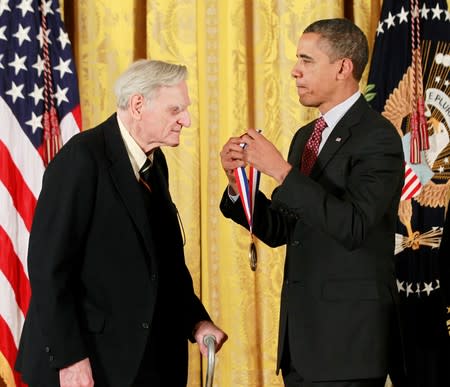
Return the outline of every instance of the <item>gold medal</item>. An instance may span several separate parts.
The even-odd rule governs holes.
[[[253,241],[253,236],[249,248],[249,255],[250,267],[252,271],[256,271],[257,265],[257,252],[256,247]]]

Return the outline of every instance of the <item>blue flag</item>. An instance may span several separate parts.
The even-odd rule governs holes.
[[[449,265],[442,265],[439,259],[439,248],[443,229],[445,208],[448,204],[450,185],[450,16],[446,0],[384,0],[378,25],[368,82],[365,96],[372,106],[392,122],[402,138],[405,160],[405,183],[399,208],[396,238],[396,260],[395,265],[400,303],[400,316],[404,349],[404,359],[407,375],[402,377],[401,366],[397,371],[399,376],[394,382],[395,387],[437,387],[450,386],[449,368],[450,360],[450,332],[447,328],[447,322],[450,318],[450,280]]]

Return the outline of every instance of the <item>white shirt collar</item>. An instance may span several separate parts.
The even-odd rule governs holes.
[[[340,120],[350,108],[359,98],[362,94],[358,91],[339,104],[334,107],[326,113],[323,116],[328,127],[330,131],[335,127]]]
[[[147,156],[130,134],[119,117],[119,115],[116,115],[121,135],[124,141],[125,147],[128,155],[135,175],[137,180],[139,180],[139,171],[142,167],[148,158],[152,164],[153,160],[153,154],[150,154],[147,158]]]
[[[327,126],[322,133],[322,138],[319,147],[319,154],[322,149],[324,145],[331,133],[334,128],[340,120],[351,107],[359,98],[361,94],[358,90],[357,92],[341,103],[337,105],[322,116],[327,124]]]

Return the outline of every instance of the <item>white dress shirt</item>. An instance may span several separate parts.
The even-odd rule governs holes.
[[[327,124],[327,127],[323,130],[321,142],[319,146],[319,154],[326,141],[334,128],[344,115],[359,98],[361,94],[358,90],[357,92],[347,99],[334,107],[322,116]]]
[[[121,135],[124,141],[126,150],[128,155],[135,175],[137,180],[139,181],[139,172],[142,167],[148,158],[152,165],[153,159],[153,153],[147,156],[130,134],[120,119],[117,114],[117,119],[120,130]]]

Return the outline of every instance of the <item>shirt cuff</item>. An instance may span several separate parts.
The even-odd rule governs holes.
[[[239,196],[239,194],[233,195],[230,193],[230,187],[228,187],[227,191],[229,199],[234,203],[238,200]]]

